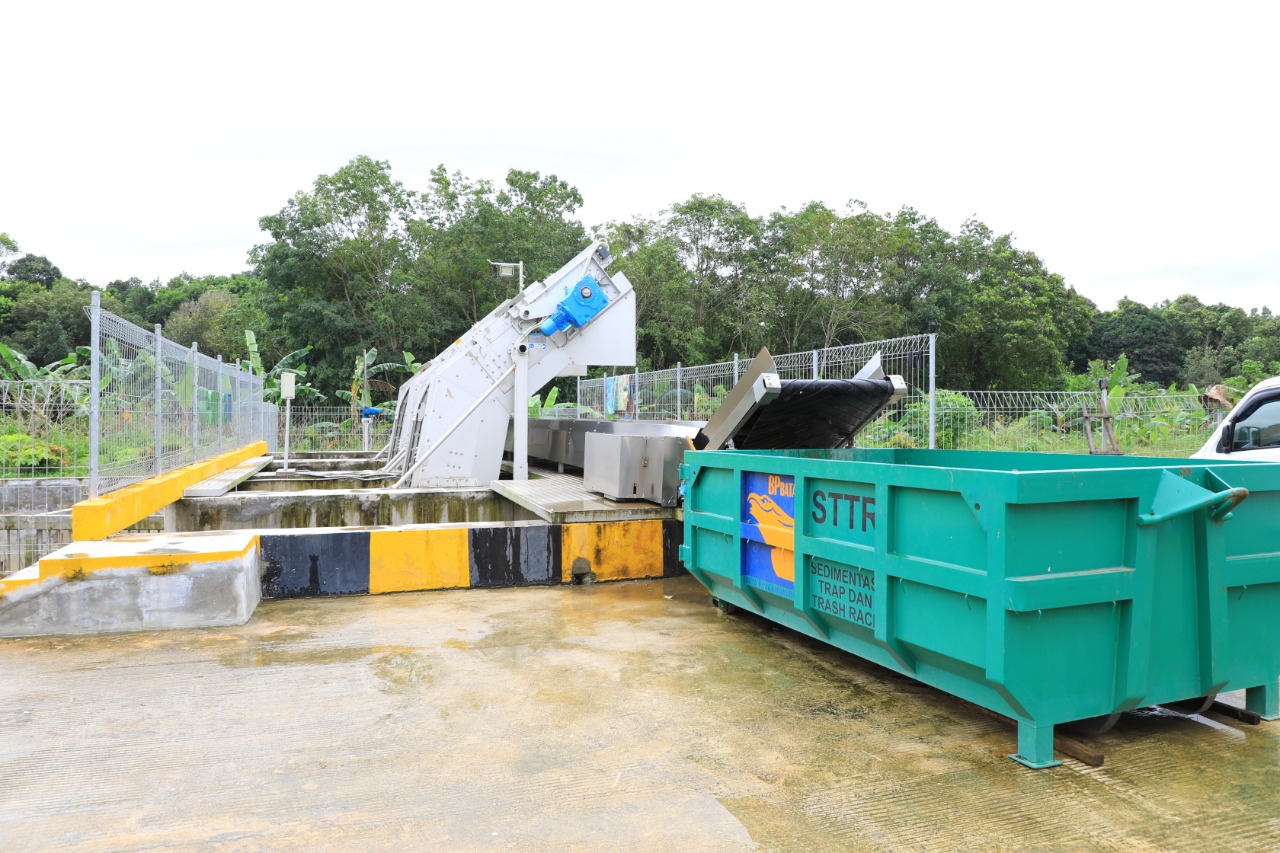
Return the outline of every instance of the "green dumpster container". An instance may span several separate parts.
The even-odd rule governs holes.
[[[1018,752],[1010,757],[1033,768],[1053,766],[1053,726],[1244,688],[1248,709],[1274,720],[1280,712],[1280,464],[955,451],[856,450],[696,451],[685,454],[685,539],[680,559],[717,600],[743,608],[1017,720]]]

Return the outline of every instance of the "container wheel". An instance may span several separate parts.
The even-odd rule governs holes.
[[[1095,736],[1103,734],[1111,730],[1121,717],[1120,711],[1111,714],[1092,717],[1063,724],[1062,728],[1082,736]]]
[[[726,615],[732,615],[738,611],[738,606],[718,598],[712,597],[712,604],[718,609]]]
[[[1162,704],[1161,707],[1189,716],[1202,714],[1209,710],[1216,700],[1216,694]]]

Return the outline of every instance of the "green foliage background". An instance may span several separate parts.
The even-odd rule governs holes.
[[[1280,372],[1280,319],[1265,309],[1251,312],[1182,295],[1149,307],[1126,299],[1113,311],[1101,312],[1031,252],[973,219],[953,233],[914,208],[878,214],[856,200],[840,211],[819,203],[757,215],[719,195],[697,195],[674,203],[657,217],[607,223],[600,228],[637,291],[641,369],[714,362],[766,346],[781,353],[922,332],[935,323],[940,331],[939,387],[960,389],[1043,390],[1072,388],[1088,382],[1091,359],[1111,366],[1124,354],[1135,382],[1199,386]],[[146,327],[161,322],[168,337],[230,360],[250,357],[243,331],[254,331],[261,363],[269,365],[305,349],[308,385],[332,400],[351,393],[352,369],[372,350],[431,358],[515,290],[512,282],[494,276],[488,260],[524,261],[527,282],[548,275],[585,245],[590,235],[576,216],[583,200],[577,189],[557,176],[512,169],[501,184],[435,168],[425,186],[410,189],[392,176],[391,164],[360,155],[258,220],[268,239],[249,250],[247,269],[225,275],[181,275],[168,281],[114,280],[103,288],[103,306]],[[16,238],[0,232],[0,339],[37,365],[52,364],[88,341],[87,305],[94,285],[66,279],[47,257],[21,253]],[[386,374],[386,398],[408,373]]]

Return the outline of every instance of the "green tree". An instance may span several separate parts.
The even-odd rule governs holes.
[[[692,288],[689,271],[680,261],[675,243],[667,238],[655,238],[656,222],[638,220],[630,223],[613,223],[608,226],[607,234],[615,260],[611,271],[625,273],[633,285],[637,308],[637,352],[649,369],[665,369],[680,363],[694,365],[712,361],[721,354],[710,349],[705,327],[696,324],[694,306],[688,295]]]
[[[425,320],[414,308],[413,283],[403,276],[412,251],[408,238],[408,224],[420,211],[418,196],[390,177],[390,164],[360,155],[332,175],[319,175],[310,193],[298,192],[278,214],[263,217],[259,223],[274,241],[255,247],[250,256],[258,273],[270,287],[264,308],[275,317],[289,342],[314,343],[320,380],[329,387],[341,386],[349,351],[359,352],[371,340],[385,340],[396,350],[403,341],[406,321]]]
[[[35,293],[44,291],[41,285],[27,281],[0,279],[0,340],[8,340],[21,328],[14,315],[16,307],[30,299]]]
[[[7,264],[7,258],[11,255],[15,254],[20,251],[18,243],[6,232],[0,232],[0,264]]]
[[[273,241],[256,247],[250,257],[262,282],[258,302],[273,322],[262,338],[278,340],[281,351],[312,344],[317,385],[330,390],[347,386],[350,366],[365,350],[438,352],[512,293],[509,285],[495,278],[489,260],[524,261],[527,281],[548,276],[586,244],[585,231],[572,216],[582,202],[577,190],[556,176],[511,169],[501,187],[437,167],[424,193],[410,190],[391,177],[389,163],[359,156],[330,176],[318,177],[311,192],[298,194],[277,214],[260,220]]]
[[[1067,286],[1060,276],[1050,273],[1035,254],[1014,248],[1011,235],[994,236],[984,224],[970,220],[964,227],[956,244],[965,285],[944,294],[939,304],[944,310],[940,343],[944,387],[975,389],[1006,389],[1046,390],[1059,387],[1065,377],[1065,357],[1072,340],[1087,330],[1096,306]]]
[[[765,287],[772,292],[769,337],[789,351],[841,345],[876,337],[892,326],[894,312],[883,296],[884,218],[869,212],[861,202],[852,202],[844,216],[815,201],[794,215],[783,211],[771,215],[765,231],[764,253],[768,260]]]
[[[1250,311],[1250,330],[1248,336],[1236,349],[1242,360],[1250,360],[1265,364],[1275,361],[1280,361],[1280,316],[1273,315],[1269,308],[1263,308]]]
[[[94,288],[82,282],[61,279],[47,289],[37,287],[15,302],[10,310],[9,325],[10,330],[5,336],[12,347],[25,352],[35,352],[40,330],[50,319],[65,332],[72,347],[89,345],[90,321],[84,309],[90,304]],[[102,298],[102,307],[118,315],[122,309],[117,300],[105,293]]]
[[[9,262],[6,268],[7,273],[10,278],[39,284],[47,288],[52,286],[56,281],[62,278],[62,272],[45,257],[28,254]]]
[[[60,322],[54,316],[47,316],[38,326],[34,345],[29,354],[30,358],[38,364],[46,364],[60,360],[72,351],[72,344]]]
[[[228,290],[217,288],[206,290],[196,299],[184,302],[172,313],[163,329],[164,336],[170,340],[183,345],[198,343],[200,351],[212,356],[222,355],[226,362],[248,357],[243,331],[246,326],[265,324],[265,316],[257,307]]]
[[[1187,352],[1178,346],[1168,319],[1163,314],[1137,302],[1123,298],[1115,310],[1103,313],[1095,322],[1090,347],[1091,352],[1098,357],[1111,361],[1127,353],[1129,358],[1129,367],[1146,381],[1166,386],[1178,380]]]

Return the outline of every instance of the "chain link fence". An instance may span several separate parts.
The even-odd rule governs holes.
[[[76,502],[262,439],[274,452],[285,429],[284,410],[262,402],[262,378],[166,340],[99,308],[92,306],[95,356],[91,381],[45,380],[0,383],[0,577],[24,567],[70,541],[70,507]],[[1088,453],[1087,424],[1099,449],[1105,446],[1099,419],[1085,416],[1108,413],[1121,453],[1184,458],[1204,444],[1225,413],[1201,395],[1112,396],[1105,405],[1099,392],[931,392],[934,375],[935,336],[923,335],[774,356],[776,370],[783,379],[850,378],[878,351],[885,371],[905,378],[909,394],[857,436],[861,446]],[[706,420],[715,412],[750,361],[737,358],[721,363],[580,380],[577,401],[541,411],[544,417]],[[349,406],[292,408],[291,451],[345,451],[382,448],[390,438],[392,417],[359,418]],[[155,519],[136,524],[134,530],[158,530]]]

